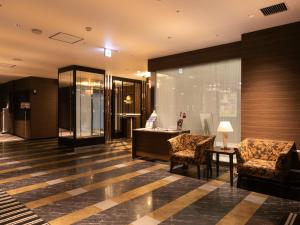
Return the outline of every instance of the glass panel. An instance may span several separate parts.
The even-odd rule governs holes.
[[[59,136],[62,137],[66,137],[73,138],[73,104],[72,100],[73,82],[73,71],[66,71],[68,72],[60,73],[59,76]]]
[[[141,83],[135,83],[135,108],[134,112],[138,114],[141,114]],[[136,117],[134,127],[135,128],[140,128],[141,122],[141,115],[137,116]]]
[[[95,136],[104,136],[104,75],[94,73],[78,71],[76,73],[76,134],[77,138],[81,138]]]
[[[113,99],[114,101],[114,107],[113,111],[114,117],[114,132],[117,133],[121,133],[122,131],[122,114],[123,110],[122,109],[123,102],[122,81],[116,80],[113,81],[114,93]]]
[[[235,132],[229,134],[229,141],[232,143],[240,143],[241,131],[240,125],[241,119],[241,111],[240,107],[241,95],[241,59],[234,59],[220,62],[205,64],[183,68],[166,70],[157,72],[156,108],[158,115],[158,126],[165,128],[176,128],[176,122],[181,112],[186,112],[188,118],[184,119],[183,128],[191,130],[192,133],[217,134],[217,142],[222,143],[222,134],[216,132],[219,122],[222,120],[230,121]]]
[[[123,82],[123,113],[135,113],[135,86],[133,82]]]

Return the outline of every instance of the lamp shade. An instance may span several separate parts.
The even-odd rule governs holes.
[[[233,129],[230,122],[228,121],[221,121],[217,129],[218,132],[233,132]]]

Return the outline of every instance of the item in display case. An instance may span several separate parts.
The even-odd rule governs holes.
[[[180,117],[177,121],[177,130],[182,130],[183,124],[183,119],[187,118],[186,117],[186,112],[180,112]]]
[[[153,129],[156,128],[156,123],[158,115],[157,114],[155,110],[154,110],[148,120],[147,120],[145,128]]]

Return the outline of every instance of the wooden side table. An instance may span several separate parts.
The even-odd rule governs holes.
[[[211,168],[211,164],[213,152],[214,153],[216,154],[216,175],[219,176],[219,156],[220,154],[227,155],[229,156],[230,162],[229,160],[230,166],[230,183],[232,187],[233,185],[233,156],[235,155],[235,151],[234,148],[223,149],[220,147],[213,147],[215,148],[206,150],[207,167],[207,171]],[[207,174],[207,179],[208,177],[208,172]]]

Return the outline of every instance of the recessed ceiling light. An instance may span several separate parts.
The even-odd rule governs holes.
[[[85,27],[85,29],[87,32],[92,31],[92,27]]]
[[[30,31],[33,31],[31,32],[38,35],[42,34],[42,30],[40,29],[34,28]]]

